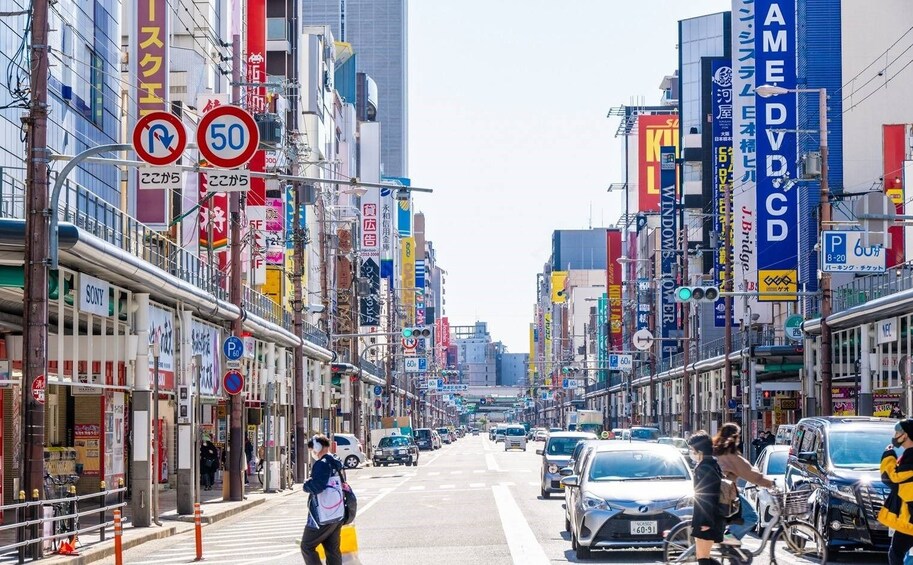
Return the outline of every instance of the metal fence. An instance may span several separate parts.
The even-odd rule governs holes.
[[[857,278],[846,284],[833,289],[833,311],[837,312],[863,304],[869,301],[903,291],[913,289],[913,265],[906,263],[892,268],[885,273],[869,275]]]

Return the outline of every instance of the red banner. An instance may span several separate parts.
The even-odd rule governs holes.
[[[209,247],[211,230],[213,251],[227,247],[229,229],[228,218],[228,193],[221,192],[207,195],[207,186],[205,173],[198,173],[199,198],[200,206],[199,236],[200,256],[205,257]]]
[[[247,82],[253,84],[261,84],[266,82],[266,66],[265,62],[266,48],[266,0],[247,0],[247,44],[246,73]],[[267,103],[267,91],[265,86],[248,86],[246,93],[246,108],[252,115],[266,113]],[[246,200],[248,206],[266,206],[266,191],[264,178],[251,178],[251,187]],[[266,161],[265,151],[258,151],[249,163],[249,169],[253,172],[264,172]]]
[[[138,0],[135,4],[136,26],[134,33],[136,74],[137,78],[137,119],[155,111],[167,111],[169,64],[169,31],[166,0]],[[167,190],[161,189],[139,188],[138,173],[134,170],[137,180],[136,203],[136,216],[139,221],[154,226],[162,226],[168,222]]]
[[[638,212],[658,212],[660,208],[660,147],[665,146],[675,146],[676,154],[680,154],[679,149],[679,118],[674,115],[659,115],[645,114],[638,117],[639,170],[638,175]]]
[[[883,143],[884,191],[894,204],[898,215],[904,214],[903,164],[906,156],[906,134],[908,126],[904,124],[883,125]],[[904,239],[904,226],[890,226],[888,230],[890,241],[890,249],[887,249],[887,267],[890,268],[905,262]]]
[[[607,232],[607,290],[609,302],[609,320],[611,341],[610,350],[620,351],[624,349],[622,336],[623,316],[622,293],[622,267],[617,261],[622,255],[622,235],[620,230],[610,228]]]

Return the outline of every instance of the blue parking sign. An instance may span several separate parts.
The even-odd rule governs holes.
[[[238,337],[234,336],[229,336],[223,343],[223,353],[226,359],[232,361],[238,360],[243,356],[244,350],[244,345],[242,340]]]

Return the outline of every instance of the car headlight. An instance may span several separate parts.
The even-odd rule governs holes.
[[[682,509],[690,508],[694,506],[694,500],[693,496],[687,496],[680,499],[676,504],[675,509],[679,510]]]
[[[557,465],[555,464],[550,464],[548,467],[548,472],[551,474],[555,474],[557,473],[559,469]]]
[[[840,484],[829,484],[827,487],[829,492],[836,497],[851,502],[857,502],[855,490],[852,485]]]
[[[610,510],[609,504],[603,499],[599,498],[589,495],[584,495],[582,499],[583,505],[585,509]]]

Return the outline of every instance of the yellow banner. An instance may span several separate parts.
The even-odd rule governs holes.
[[[797,296],[784,296],[783,293],[794,293],[798,292],[798,281],[797,270],[760,270],[758,275],[759,301],[776,302],[792,302],[797,300]],[[769,292],[778,294],[763,294]]]
[[[552,328],[551,326],[552,322],[552,316],[550,312],[546,312],[544,316],[545,319],[544,324],[544,349],[546,362],[545,365],[545,374],[550,375],[552,367],[552,338],[551,334]]]
[[[402,303],[405,309],[407,327],[415,324],[415,294],[414,290],[416,283],[415,273],[416,269],[415,260],[415,239],[412,237],[406,237],[401,239],[401,279],[400,288],[403,289],[402,294]]]
[[[266,279],[265,284],[261,287],[261,292],[267,296],[277,304],[282,304],[283,284],[283,270],[279,267],[274,267],[268,266],[266,272]]]
[[[551,273],[551,301],[556,304],[565,303],[567,299],[565,291],[565,285],[568,275],[568,271],[556,271]]]

